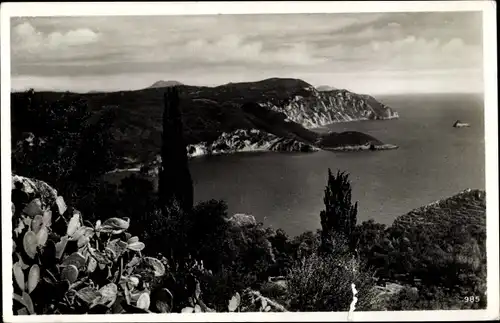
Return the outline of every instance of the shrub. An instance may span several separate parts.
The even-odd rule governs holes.
[[[353,297],[352,288],[351,284],[355,284],[358,300],[356,306],[356,310],[372,310],[376,303],[376,296],[373,279],[368,273],[360,271],[360,266],[358,261],[350,256],[328,255],[323,257],[316,253],[313,253],[297,262],[287,276],[289,306],[291,311],[348,311]]]

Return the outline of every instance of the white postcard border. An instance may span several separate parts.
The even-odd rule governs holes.
[[[438,321],[499,319],[499,279],[498,226],[498,123],[496,22],[495,1],[389,1],[343,2],[298,1],[294,2],[132,2],[69,3],[1,3],[1,129],[2,211],[2,249],[7,251],[12,249],[11,231],[11,215],[10,104],[10,17],[23,16],[103,16],[162,15],[247,14],[336,13],[446,11],[483,11],[483,33],[485,120],[486,167],[487,234],[488,308],[484,310],[373,312],[353,312],[349,316],[347,312],[295,313],[237,313],[163,314],[81,315],[14,316],[12,312],[12,265],[11,252],[2,252],[3,318],[6,322],[85,322],[95,321],[118,322],[162,322],[173,321],[178,322],[197,321],[201,322],[264,321],[393,321],[433,320]]]

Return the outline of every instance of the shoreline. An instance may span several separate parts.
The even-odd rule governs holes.
[[[398,149],[400,147],[399,146],[391,144],[376,145],[375,144],[374,149],[370,149],[370,145],[368,143],[367,145],[363,145],[345,146],[330,148],[323,148],[323,150],[338,152],[342,152],[361,151],[381,151]]]
[[[271,150],[267,148],[258,148],[250,149],[247,147],[240,149],[228,151],[218,151],[209,153],[205,153],[188,155],[188,160],[196,159],[213,156],[221,156],[242,153],[294,153],[309,154],[321,151],[344,152],[366,151],[370,151],[370,145],[358,145],[354,146],[346,146],[331,148],[322,148],[314,147],[314,149],[308,152],[294,151],[279,151]],[[117,168],[113,170],[106,173],[107,174],[125,172],[140,172],[142,167],[145,165],[141,164],[137,164],[132,167],[128,168]],[[400,148],[396,145],[386,144],[376,146],[373,151],[377,151],[394,150]]]

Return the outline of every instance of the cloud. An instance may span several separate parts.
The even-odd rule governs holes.
[[[12,48],[18,52],[26,51],[31,53],[40,51],[62,49],[71,46],[75,46],[84,45],[96,42],[99,38],[99,34],[88,28],[80,28],[72,30],[62,31],[55,31],[48,33],[44,33],[38,30],[29,22],[27,21],[13,27],[13,40]]]
[[[269,64],[305,66],[318,64],[324,62],[324,59],[314,57],[314,48],[305,43],[294,43],[266,49],[263,41],[249,41],[243,37],[234,34],[230,34],[215,40],[198,39],[188,42],[185,46],[169,52],[169,60],[179,60],[181,59],[194,60],[200,63],[219,64],[230,63],[268,65]]]
[[[49,34],[47,38],[51,47],[55,47],[77,45],[83,45],[94,42],[98,39],[98,34],[89,29],[78,29],[76,30],[71,30],[65,33],[55,32]]]
[[[460,38],[456,37],[450,40],[444,41],[437,38],[428,38],[418,37],[414,35],[407,35],[403,37],[395,40],[371,40],[356,46],[341,43],[330,47],[322,48],[320,55],[331,58],[331,60],[341,63],[343,70],[371,70],[375,69],[384,70],[389,70],[398,69],[405,70],[436,69],[477,68],[481,68],[482,58],[482,48],[479,46],[467,44]]]

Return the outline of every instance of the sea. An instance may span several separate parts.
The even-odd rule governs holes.
[[[358,202],[358,223],[371,219],[389,226],[395,218],[419,207],[453,195],[467,188],[485,189],[484,101],[482,95],[461,94],[443,95],[430,94],[376,97],[380,101],[399,112],[400,119],[377,121],[360,121],[327,125],[317,131],[360,131],[376,137],[385,143],[397,145],[399,149],[382,151],[339,152],[325,151],[304,153],[255,152],[197,158],[189,160],[196,202],[212,199],[223,200],[228,204],[228,214],[242,213],[250,214],[267,226],[284,229],[291,237],[303,232],[320,228],[320,213],[324,208],[323,198],[329,169],[348,173],[352,189],[352,200]],[[453,128],[455,120],[471,124],[469,128]]]

